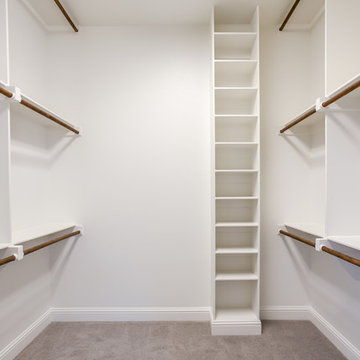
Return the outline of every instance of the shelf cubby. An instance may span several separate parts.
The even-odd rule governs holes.
[[[216,200],[216,223],[238,223],[257,222],[257,201],[249,200]]]
[[[258,103],[257,100],[257,88],[229,89],[215,89],[215,106],[216,114],[230,114],[253,115],[257,115],[256,111]]]
[[[215,317],[216,321],[227,321],[231,322],[242,321],[257,321],[257,316],[256,305],[254,299],[256,299],[257,284],[253,281],[235,281],[231,282],[218,282],[216,288],[216,310]]]
[[[257,61],[251,60],[246,60],[242,61],[221,61],[215,62],[215,87],[255,87],[257,83],[258,78],[257,65]]]
[[[217,116],[215,120],[215,142],[256,142],[259,140],[257,134],[257,127],[258,129],[257,117],[246,116],[240,117],[235,117]]]
[[[216,254],[216,272],[217,280],[225,280],[228,278],[229,280],[240,279],[253,279],[257,278],[256,265],[257,258],[257,254]]]
[[[257,188],[257,173],[216,173],[215,185],[216,191],[216,197],[257,197],[258,193]]]
[[[224,169],[233,170],[252,170],[256,169],[257,165],[258,156],[257,147],[222,146],[216,146],[215,153],[215,168],[218,170],[226,170]]]
[[[258,228],[216,228],[216,253],[230,253],[237,252],[258,253]]]

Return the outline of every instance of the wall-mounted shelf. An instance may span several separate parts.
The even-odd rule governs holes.
[[[326,236],[325,231],[325,225],[320,223],[286,223],[284,225],[286,228],[290,228],[307,234],[313,236],[313,237],[322,238]]]
[[[347,247],[355,250],[360,251],[360,236],[328,236],[327,239],[328,240],[333,242]]]
[[[13,232],[13,244],[22,244],[24,243],[60,232],[74,228],[80,228],[76,223],[51,223],[49,224],[45,224],[33,227],[23,229],[19,230]]]
[[[218,222],[214,225],[217,227],[258,227],[259,224],[255,222]]]
[[[256,254],[258,253],[258,249],[249,247],[235,247],[231,248],[229,247],[225,247],[223,248],[217,248],[215,252],[217,254]]]

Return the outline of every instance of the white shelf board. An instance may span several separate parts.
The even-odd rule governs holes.
[[[246,32],[228,31],[217,31],[213,33],[215,36],[218,35],[228,35],[245,36],[251,36],[253,37],[257,35],[257,32]]]
[[[12,245],[11,243],[0,243],[0,250],[5,249]]]
[[[223,322],[233,322],[254,321],[259,321],[259,319],[253,309],[249,308],[217,308],[216,310],[215,323],[216,321]]]
[[[250,63],[248,64],[252,63],[257,64],[258,62],[258,60],[248,59],[215,59],[214,62],[217,63]]]
[[[49,235],[66,230],[70,229],[78,225],[74,223],[52,223],[50,224],[45,224],[33,227],[23,229],[19,230],[13,232],[13,244],[19,244]]]
[[[258,87],[253,87],[235,86],[218,86],[214,87],[215,91],[220,90],[230,90],[245,91],[249,91],[256,92],[258,89]]]
[[[259,171],[256,169],[229,169],[217,170],[216,168],[215,173],[256,173]]]
[[[255,114],[216,114],[213,116],[218,117],[227,117],[231,118],[235,117],[240,118],[256,118],[259,116]]]
[[[338,244],[340,244],[353,249],[358,250],[360,251],[360,236],[328,236],[327,239]]]
[[[252,146],[258,146],[258,142],[215,142],[215,145],[218,146],[247,146],[245,147]]]
[[[258,200],[258,198],[257,196],[218,196],[220,197],[215,197],[216,200],[255,200],[253,201]]]
[[[258,249],[251,247],[218,247],[215,252],[217,253],[215,254],[256,254],[258,253]]]
[[[325,228],[324,224],[318,223],[290,223],[286,222],[284,227],[288,227],[307,234],[314,236],[314,237],[323,238],[325,237]]]
[[[217,222],[216,224],[215,222],[215,227],[258,227],[258,223],[254,222]]]
[[[256,274],[248,272],[218,272],[215,277],[216,282],[217,281],[234,281],[253,280],[258,280],[258,276]]]

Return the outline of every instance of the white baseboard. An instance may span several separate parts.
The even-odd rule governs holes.
[[[78,321],[202,321],[210,321],[210,308],[206,307],[194,307],[196,308],[184,307],[174,308],[169,308],[53,308],[51,311],[53,321],[65,322]]]
[[[360,360],[360,350],[356,347],[332,325],[314,309],[312,307],[310,310],[310,319],[313,324],[339,349],[348,360]]]
[[[0,352],[0,360],[12,360],[29,344],[51,323],[51,309],[49,309],[18,336],[12,341],[3,349]]]
[[[261,335],[262,331],[262,326],[260,321],[250,321],[248,322],[235,323],[226,322],[220,323],[222,322],[212,322],[211,329],[212,335],[219,335],[223,336],[234,335]]]
[[[310,320],[310,306],[267,306],[265,307],[261,307],[260,312],[260,316],[261,320]]]

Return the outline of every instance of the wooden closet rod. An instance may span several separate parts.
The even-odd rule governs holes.
[[[322,246],[321,250],[327,253],[339,258],[352,264],[360,267],[360,260],[349,256],[347,255],[332,249],[325,246]],[[292,238],[296,240],[306,244],[310,246],[315,247],[315,243],[290,233],[280,229],[279,233]]]
[[[298,117],[292,121],[290,123],[280,130],[280,133],[283,133],[292,127],[301,122],[310,116],[316,113],[316,107],[315,105],[312,107],[307,111],[303,114]]]
[[[79,131],[70,125],[55,117],[51,114],[43,110],[35,105],[31,103],[26,100],[22,99],[19,103],[23,105],[43,116],[47,118],[61,126],[75,133],[75,134],[79,134]],[[0,88],[0,93],[5,96],[9,98],[13,98],[13,93],[1,87]]]
[[[77,27],[75,25],[70,17],[62,5],[59,0],[54,0],[56,4],[59,8],[62,13],[65,17],[75,32],[77,32],[79,31]]]
[[[300,1],[301,0],[296,0],[290,10],[282,24],[279,29],[279,31],[282,31],[286,25],[288,21],[292,15],[298,5]]]
[[[53,244],[61,241],[71,237],[79,235],[81,233],[79,229],[78,231],[73,232],[56,238],[30,248],[24,250],[24,256],[28,255],[34,252],[44,248]],[[16,260],[16,257],[13,255],[10,256],[2,259],[0,259],[0,266]]]

